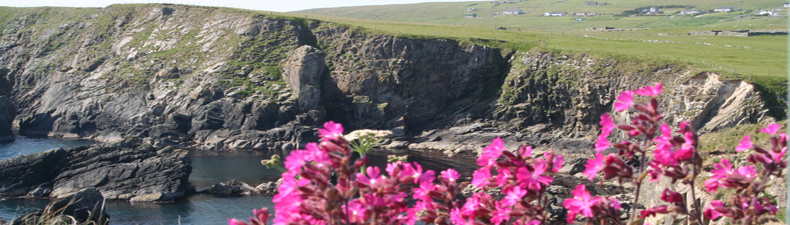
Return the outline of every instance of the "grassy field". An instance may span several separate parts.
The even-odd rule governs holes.
[[[769,92],[767,97],[785,96],[787,92],[787,35],[741,37],[723,36],[693,36],[688,33],[695,31],[728,30],[788,30],[787,16],[779,17],[755,16],[754,12],[761,10],[775,10],[786,16],[790,9],[782,7],[785,1],[769,0],[711,0],[691,1],[669,0],[620,0],[598,1],[599,5],[587,5],[585,0],[530,0],[498,4],[490,2],[423,3],[417,4],[352,7],[305,10],[291,15],[346,24],[363,28],[371,32],[402,36],[448,38],[473,42],[517,50],[527,50],[534,47],[570,51],[579,51],[615,57],[638,57],[687,63],[700,70],[718,72],[726,77],[743,79],[756,84],[762,90]],[[617,16],[625,11],[648,6],[661,6],[664,13],[657,16]],[[720,6],[731,6],[740,11],[725,13],[711,13],[699,15],[679,15],[679,11],[685,8],[691,8],[707,11]],[[547,17],[541,15],[548,11],[569,12],[594,12],[613,15],[603,15],[592,17],[582,17],[580,22],[575,16]],[[588,28],[602,28],[607,26],[623,29],[628,31],[606,32],[596,31]],[[515,9],[525,11],[523,15],[496,15],[501,12]],[[476,13],[478,18],[463,18],[464,13]],[[476,11],[466,11],[472,8]]]

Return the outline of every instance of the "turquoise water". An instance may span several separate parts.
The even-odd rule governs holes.
[[[266,207],[273,209],[272,196],[218,198],[208,195],[195,195],[186,199],[170,203],[131,203],[120,201],[110,201],[106,203],[107,213],[111,216],[111,224],[134,224],[147,225],[170,224],[226,224],[229,218],[245,219],[252,216],[252,209]],[[278,177],[280,173],[273,169],[267,169],[260,164],[260,160],[270,156],[258,153],[228,153],[194,152],[191,154],[193,170],[189,180],[199,189],[209,187],[214,184],[236,178],[246,182],[253,186]],[[0,144],[0,160],[11,158],[19,155],[45,151],[56,148],[68,148],[91,144],[91,141],[60,139],[44,139],[19,137],[14,143]],[[42,209],[50,201],[45,199],[0,199],[0,218],[10,220],[31,211]]]

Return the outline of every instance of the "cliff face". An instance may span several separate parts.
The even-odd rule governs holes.
[[[100,141],[120,140],[129,136],[139,136],[158,146],[177,144],[216,149],[291,149],[301,142],[315,140],[314,128],[328,120],[342,122],[349,130],[360,128],[394,129],[398,135],[412,136],[413,147],[457,149],[478,147],[495,135],[531,143],[571,147],[586,147],[596,134],[599,115],[612,110],[613,101],[619,92],[658,82],[666,83],[667,96],[662,97],[661,105],[674,115],[669,121],[693,120],[700,130],[714,130],[761,119],[763,102],[752,86],[741,81],[719,81],[717,74],[695,73],[684,66],[633,59],[611,59],[580,54],[535,51],[504,54],[497,49],[454,40],[406,38],[374,34],[335,24],[298,18],[279,18],[257,13],[224,9],[170,5],[115,5],[102,9],[40,8],[17,12],[4,26],[0,40],[0,67],[8,70],[5,76],[12,87],[9,96],[17,109],[20,135],[91,138]],[[624,122],[626,114],[615,114]]]

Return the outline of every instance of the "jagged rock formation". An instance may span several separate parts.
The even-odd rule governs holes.
[[[315,140],[315,128],[328,119],[340,122],[349,130],[362,128],[393,129],[405,136],[395,142],[397,147],[446,149],[450,153],[479,148],[496,136],[503,136],[508,143],[527,143],[562,149],[589,149],[597,130],[598,117],[605,112],[612,113],[617,121],[624,121],[627,114],[613,113],[612,106],[618,92],[660,82],[665,83],[665,94],[660,101],[674,123],[689,119],[699,130],[710,131],[760,120],[765,114],[764,103],[751,85],[739,80],[721,81],[714,73],[691,74],[692,68],[681,65],[635,59],[608,59],[580,53],[540,51],[510,52],[461,41],[442,39],[420,39],[374,34],[342,25],[313,20],[275,17],[261,13],[206,7],[152,4],[148,5],[113,5],[106,8],[79,11],[59,8],[38,8],[18,11],[5,23],[0,40],[0,67],[7,70],[4,76],[12,87],[9,95],[18,112],[17,119],[20,135],[87,138],[99,141],[115,141],[137,135],[157,147],[176,145],[213,149],[288,150]]]
[[[104,198],[135,201],[167,201],[183,197],[188,189],[188,177],[192,170],[185,151],[172,148],[157,149],[147,144],[142,144],[140,139],[130,139],[121,142],[79,147],[66,150],[60,149],[20,156],[0,161],[0,193],[1,197],[50,197],[61,198],[75,193],[94,188],[100,191]]]
[[[16,112],[15,108],[11,100],[8,96],[12,87],[5,78],[5,74],[9,70],[0,69],[0,143],[9,142],[13,141],[15,139],[14,134],[12,130],[12,125]]]

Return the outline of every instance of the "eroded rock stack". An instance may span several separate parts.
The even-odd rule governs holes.
[[[192,168],[186,151],[170,148],[157,149],[147,144],[142,144],[141,140],[132,138],[121,142],[79,147],[66,150],[56,149],[44,152],[26,155],[0,161],[0,197],[53,197],[60,198],[92,188],[99,190],[105,199],[112,199],[136,201],[169,201],[183,197],[189,188],[188,178]]]

